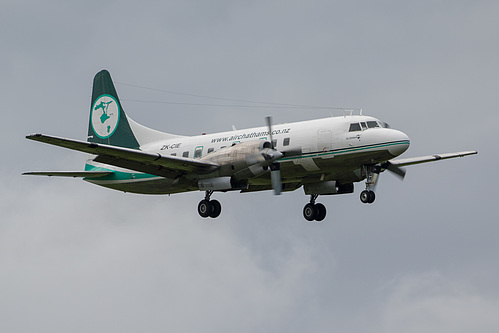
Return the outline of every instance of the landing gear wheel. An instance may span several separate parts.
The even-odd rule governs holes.
[[[369,199],[369,192],[366,190],[365,190],[361,192],[360,197],[361,202],[366,203],[368,203]]]
[[[324,219],[326,215],[326,208],[323,204],[319,203],[315,205],[315,220],[319,222],[323,220],[325,220]]]
[[[365,190],[361,192],[360,196],[360,200],[364,203],[373,203],[375,200],[375,193],[372,191]]]
[[[316,221],[321,222],[319,221],[325,220],[324,219],[326,215],[326,207],[322,204],[321,203],[315,204],[309,203],[307,204],[306,204],[303,210],[303,215],[306,220],[311,222],[315,220]]]
[[[315,205],[311,203],[307,203],[304,208],[303,211],[303,215],[306,220],[312,222],[310,221],[314,221],[316,214],[316,212]]]
[[[210,201],[205,199],[203,200],[201,200],[198,205],[198,212],[201,217],[206,218],[210,216],[212,212],[213,208],[213,207]]]
[[[212,207],[211,213],[208,215],[212,218],[217,218],[220,214],[222,209],[221,206],[220,202],[216,200],[212,200],[209,202],[211,205],[211,209]]]
[[[370,195],[368,203],[371,204],[375,201],[375,192],[371,191],[369,191],[369,195]]]

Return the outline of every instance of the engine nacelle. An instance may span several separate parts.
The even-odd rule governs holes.
[[[198,183],[199,189],[204,191],[209,190],[214,190],[212,191],[221,190],[225,190],[232,189],[231,181],[231,177],[217,177],[215,178],[202,179],[198,181]]]
[[[336,194],[337,192],[336,181],[325,181],[321,182],[308,184],[304,184],[303,187],[306,195],[317,194],[321,195],[332,194]]]
[[[320,182],[308,184],[304,184],[303,187],[306,195],[316,194],[323,195],[341,194],[354,193],[354,188],[353,183],[345,184],[340,184],[335,181],[324,181]]]
[[[265,173],[268,169],[269,165],[282,156],[282,154],[276,150],[271,148],[271,142],[264,140],[255,140],[236,144],[230,147],[223,148],[217,151],[211,153],[201,159],[202,160],[218,164],[220,167],[217,173],[219,177],[233,176],[233,179],[248,179]]]
[[[248,184],[247,182],[241,182],[236,181],[229,176],[224,177],[219,177],[202,179],[198,181],[198,186],[200,190],[205,191],[221,191],[237,189],[239,190],[247,188]]]

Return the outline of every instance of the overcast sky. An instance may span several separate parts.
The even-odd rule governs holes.
[[[0,202],[0,332],[153,332],[497,332],[499,328],[499,230],[497,210],[499,47],[499,3],[495,1],[217,1],[79,1],[3,1],[0,9],[0,100],[2,111]],[[374,205],[363,205],[357,197],[365,184],[357,182],[355,194],[318,197],[329,211],[324,223],[306,223],[301,211],[308,198],[301,189],[275,198],[270,191],[255,194],[217,193],[212,197],[222,202],[222,215],[216,220],[200,218],[195,210],[203,192],[164,196],[123,194],[77,180],[19,176],[26,170],[82,170],[86,155],[26,140],[24,135],[37,132],[85,140],[93,75],[102,69],[110,70],[127,114],[137,122],[166,132],[191,135],[264,125],[264,117],[272,114],[276,123],[327,117],[330,111],[210,106],[135,102],[141,100],[174,103],[222,104],[218,101],[137,88],[132,85],[206,96],[283,103],[358,108],[409,134],[411,145],[404,157],[477,149],[477,156],[410,167],[403,183],[388,173],[382,175]]]

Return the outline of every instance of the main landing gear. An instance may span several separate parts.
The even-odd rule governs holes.
[[[208,217],[215,218],[219,216],[221,212],[221,205],[219,201],[215,200],[210,200],[210,198],[213,193],[213,191],[206,191],[205,199],[201,200],[198,205],[198,212],[201,217],[206,218]]]
[[[370,204],[374,202],[376,197],[374,190],[378,178],[381,171],[379,166],[371,165],[367,165],[364,167],[367,175],[366,180],[366,190],[361,192],[360,197],[361,202],[366,204]]]
[[[303,210],[303,215],[306,220],[311,222],[315,220],[316,221],[320,222],[321,221],[325,218],[326,214],[326,209],[324,205],[320,203],[315,203],[316,200],[318,196],[318,194],[312,194],[311,197],[310,202],[306,204]]]
[[[360,197],[361,202],[366,203],[373,203],[375,200],[375,192],[371,190],[365,190],[361,192]]]

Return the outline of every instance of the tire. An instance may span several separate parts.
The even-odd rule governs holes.
[[[309,203],[307,203],[304,208],[303,211],[303,215],[306,220],[311,222],[315,220],[316,212],[315,206],[313,204]]]
[[[212,218],[216,218],[220,215],[222,208],[220,202],[216,200],[211,200],[210,202],[212,209],[210,214],[208,215]]]
[[[200,201],[198,205],[198,212],[201,217],[206,218],[212,213],[212,205],[210,202],[210,201],[203,199],[205,200]]]
[[[315,205],[315,212],[316,212],[315,216],[315,220],[319,222],[323,220],[326,216],[326,208],[323,204],[319,203]]]
[[[369,201],[371,197],[369,193],[370,191],[365,190],[361,192],[360,197],[361,202],[365,203],[369,203]]]
[[[375,197],[375,192],[371,191],[369,191],[369,198],[368,203],[371,204],[375,201],[376,195]]]

